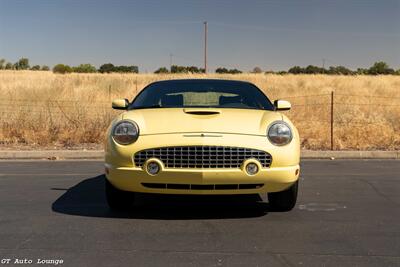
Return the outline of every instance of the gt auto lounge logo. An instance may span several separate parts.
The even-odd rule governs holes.
[[[43,259],[37,258],[39,259],[18,258],[2,258],[0,262],[1,265],[51,265],[58,266],[56,265],[61,265],[65,262],[61,259]]]

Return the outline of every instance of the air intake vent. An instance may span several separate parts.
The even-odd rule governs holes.
[[[264,169],[271,166],[272,159],[271,155],[264,151],[254,149],[234,147],[216,146],[181,146],[179,147],[168,147],[148,149],[137,152],[134,156],[135,166],[142,167],[146,160],[150,158],[158,158],[163,162],[166,168],[239,168],[244,161],[248,159],[253,158],[259,161]]]
[[[254,189],[258,189],[264,186],[264,184],[173,184],[153,183],[142,183],[143,186],[148,188],[157,189],[168,189],[189,190],[235,190]]]

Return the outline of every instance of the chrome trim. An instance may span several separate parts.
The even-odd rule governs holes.
[[[282,120],[277,120],[279,121],[275,121],[270,124],[267,129],[267,137],[270,143],[276,146],[283,146],[289,144],[293,139],[293,131],[289,124]],[[273,142],[270,138],[269,134],[270,128],[277,124],[282,124],[286,125],[289,128],[290,132],[290,138],[288,142],[287,143],[279,144]]]
[[[249,159],[254,159],[260,162],[261,166],[264,168],[270,167],[272,160],[272,156],[267,152],[260,150],[247,148],[220,146],[181,146],[177,147],[171,147],[153,148],[140,151],[134,154],[133,159],[134,162],[137,167],[142,167],[145,162],[150,158],[156,158],[163,162],[165,168],[228,168],[236,168],[240,169],[243,162]]]
[[[185,134],[182,136],[187,137],[223,137],[222,135],[218,135],[204,134]]]
[[[140,133],[140,129],[138,125],[135,121],[128,119],[123,119],[119,121],[112,127],[111,136],[114,142],[115,142],[120,145],[128,145],[133,143],[136,142],[139,137]],[[116,128],[119,124],[124,123],[126,122],[131,123],[137,130],[137,134],[132,142],[128,143],[121,143],[117,141],[114,137]]]

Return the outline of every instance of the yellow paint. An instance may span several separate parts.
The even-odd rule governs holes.
[[[105,164],[109,171],[107,178],[114,186],[122,190],[138,192],[181,194],[242,194],[272,192],[282,191],[295,182],[299,176],[295,171],[299,169],[300,151],[299,136],[297,130],[287,117],[278,112],[272,111],[237,109],[218,109],[219,113],[208,115],[187,114],[182,108],[164,108],[160,109],[141,109],[124,112],[113,121],[107,133],[105,143]],[[242,147],[262,150],[272,154],[272,165],[268,168],[261,168],[257,174],[249,176],[243,168],[233,169],[176,169],[163,167],[157,175],[149,175],[144,169],[134,166],[133,155],[137,152],[144,149],[172,146],[194,146],[194,145],[217,146],[229,146]],[[198,190],[150,189],[142,186],[141,183],[170,183],[193,184],[243,184],[264,183],[264,187],[256,189],[232,190]],[[128,119],[136,122],[140,130],[140,136],[136,142],[126,146],[117,144],[110,135],[113,125],[122,119]],[[292,128],[293,140],[285,146],[276,146],[270,143],[266,135],[267,128],[271,123],[282,119]],[[197,110],[216,110],[205,108],[201,109]]]
[[[125,99],[114,99],[112,102],[112,108],[117,109],[126,109],[128,105],[128,101]]]
[[[276,102],[276,106],[277,110],[290,110],[291,108],[291,103],[289,101],[283,100],[277,100]]]

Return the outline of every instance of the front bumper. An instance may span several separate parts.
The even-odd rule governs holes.
[[[117,188],[121,190],[136,192],[174,194],[247,194],[271,192],[275,192],[284,190],[294,183],[299,178],[299,165],[284,167],[279,167],[262,169],[255,175],[250,176],[240,169],[219,169],[207,170],[185,169],[165,169],[161,171],[156,175],[150,175],[141,168],[129,167],[116,167],[106,164],[108,174],[106,174],[108,180]],[[239,185],[234,189],[217,189],[223,187],[217,185]],[[198,185],[215,185],[214,189],[199,189]],[[165,188],[149,188],[146,184],[166,185]],[[257,185],[257,188],[246,189],[246,185]],[[183,186],[179,189],[173,189],[176,184]],[[190,189],[192,187],[197,189]]]
[[[205,138],[198,135],[187,137],[182,134],[167,134],[165,135],[154,135],[140,136],[137,142],[131,145],[123,146],[116,144],[110,136],[106,141],[105,159],[106,177],[118,189],[126,191],[149,193],[176,194],[253,194],[271,192],[283,191],[299,179],[299,161],[300,153],[298,136],[296,135],[290,145],[279,147],[269,144],[264,136],[247,136],[232,134],[220,134],[216,137]],[[217,145],[222,146],[237,146],[238,144],[242,147],[264,150],[271,154],[273,160],[270,168],[261,168],[256,175],[248,175],[244,170],[237,168],[214,169],[164,168],[156,175],[150,175],[140,167],[135,166],[132,157],[138,151],[149,148],[158,147],[188,145]],[[142,184],[157,184],[159,188],[152,188]],[[228,189],[222,185],[228,185],[232,189]],[[252,189],[247,185],[256,185]],[[175,185],[181,185],[178,190]]]

